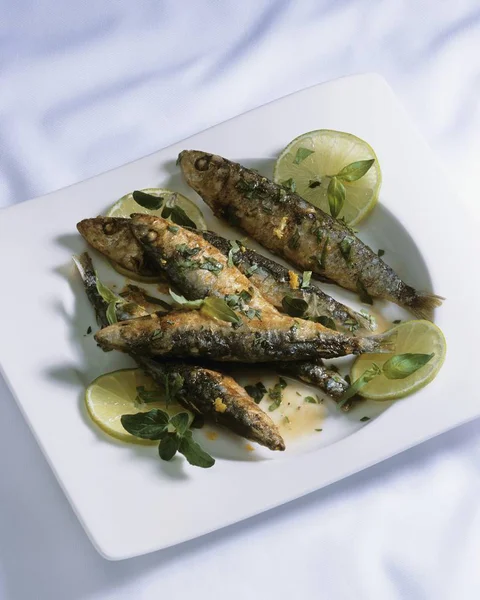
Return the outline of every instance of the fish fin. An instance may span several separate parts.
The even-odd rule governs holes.
[[[445,298],[434,294],[423,292],[417,292],[416,297],[410,302],[409,307],[418,319],[432,320],[432,316],[433,310],[441,305]]]
[[[358,338],[360,342],[360,353],[391,353],[395,352],[397,333],[396,331],[387,331],[387,332],[380,334]]]

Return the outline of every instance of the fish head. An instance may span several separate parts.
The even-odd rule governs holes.
[[[165,219],[152,215],[137,213],[131,214],[131,231],[137,240],[144,249],[154,251],[157,247],[160,251],[163,247],[164,237],[168,227],[171,223]]]
[[[130,271],[147,275],[152,273],[144,266],[144,251],[130,229],[130,219],[107,217],[99,217],[81,220],[77,225],[77,229],[87,242],[94,248],[113,261]]]
[[[178,161],[184,176],[188,184],[210,205],[221,202],[223,189],[230,175],[230,162],[220,156],[195,150],[184,150],[179,154]]]

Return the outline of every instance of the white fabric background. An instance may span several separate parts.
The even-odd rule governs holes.
[[[476,0],[385,1],[313,0],[108,1],[0,0],[0,206],[28,199],[125,163],[265,102],[310,85],[350,73],[376,70],[388,80],[445,167],[445,177],[452,179],[461,197],[477,210],[480,143],[480,3]],[[480,422],[468,424],[348,479],[281,508],[197,540],[152,555],[118,563],[108,563],[97,554],[85,536],[5,386],[0,379],[0,600],[51,600],[179,598],[289,598],[293,597],[368,600],[477,599],[480,592]],[[459,316],[459,326],[469,323]]]

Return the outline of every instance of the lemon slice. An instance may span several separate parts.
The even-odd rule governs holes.
[[[363,140],[349,133],[324,129],[309,132],[295,138],[282,152],[276,162],[274,169],[274,181],[278,184],[283,184],[291,179],[295,183],[296,193],[315,206],[330,214],[327,192],[331,177],[337,174],[349,164],[359,161],[374,159],[374,163],[364,175],[355,181],[342,181],[346,191],[344,205],[337,218],[344,218],[349,225],[356,225],[369,214],[377,202],[382,178],[378,160],[371,146]]]
[[[446,341],[442,332],[435,324],[425,320],[412,320],[401,324],[391,329],[392,334],[396,334],[395,343],[395,354],[413,353],[426,354],[434,353],[433,358],[426,364],[412,374],[403,379],[389,379],[382,374],[378,375],[363,387],[359,393],[366,398],[373,400],[392,400],[406,396],[422,388],[432,381],[439,371],[445,359],[446,353]],[[358,357],[353,365],[351,372],[352,382],[357,379],[375,363],[380,367],[394,354],[365,354]]]
[[[207,227],[202,213],[198,206],[191,200],[180,194],[167,189],[157,188],[148,188],[139,190],[147,194],[163,198],[163,204],[159,209],[151,210],[144,207],[137,203],[133,198],[132,193],[127,194],[121,198],[107,211],[106,216],[128,218],[133,213],[150,214],[161,217],[165,208],[176,206],[183,210],[186,214],[196,225],[198,229],[205,230]]]
[[[102,375],[93,381],[88,387],[85,394],[86,407],[90,417],[103,431],[109,435],[125,442],[147,445],[158,443],[153,441],[138,438],[128,433],[123,427],[120,420],[122,415],[143,412],[147,412],[153,408],[159,408],[173,415],[182,409],[178,404],[169,405],[167,410],[164,401],[146,403],[137,401],[137,387],[144,386],[147,391],[158,390],[158,387],[149,376],[145,375],[141,369],[123,369]]]

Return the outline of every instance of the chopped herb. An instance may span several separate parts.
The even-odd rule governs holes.
[[[316,428],[315,431],[317,432],[321,432],[324,430],[321,428]]]
[[[204,299],[190,300],[192,301],[187,300],[184,296],[177,294],[170,289],[169,293],[176,305],[191,309],[200,309],[204,302]]]
[[[233,241],[230,241],[230,248],[228,254],[228,262],[227,260],[228,267],[234,267],[234,259],[233,261],[234,254],[240,250],[240,246],[239,245],[235,240],[231,240]]]
[[[167,228],[168,231],[172,233],[177,233],[179,231],[179,227],[171,225],[168,225]]]
[[[358,391],[383,371],[381,369],[376,363],[373,363],[371,367],[363,372],[361,376],[353,382],[350,386],[342,395],[339,400],[337,404],[337,408],[341,409],[347,401],[355,395],[356,395]]]
[[[238,325],[242,324],[242,319],[233,309],[229,307],[226,301],[220,298],[210,296],[205,299],[201,308],[201,312],[213,318]]]
[[[358,293],[361,301],[367,304],[373,305],[373,300],[372,298],[366,289],[363,283],[359,278],[356,285]]]
[[[344,378],[344,379],[347,383],[349,386],[351,383],[351,378],[349,374],[346,374]]]
[[[290,422],[290,420],[288,416],[284,415],[283,419],[286,424],[289,424]]]
[[[296,182],[292,179],[294,178],[290,178],[280,183],[282,186],[290,192],[293,193],[297,192],[296,191]]]
[[[296,229],[295,229],[295,230],[288,241],[287,245],[290,249],[294,250],[298,249],[299,245],[300,238],[300,234],[297,227]]]
[[[301,396],[301,393],[298,391],[296,391],[296,395],[299,396]]]
[[[204,261],[198,265],[200,269],[209,271],[217,275],[219,274],[222,269],[223,271],[223,266],[222,264],[211,257],[205,257]]]
[[[343,257],[348,264],[350,260],[352,245],[354,241],[354,239],[350,237],[344,237],[340,243],[339,246],[340,251]]]
[[[257,309],[250,308],[244,312],[248,319],[250,319],[250,320],[254,318],[261,320],[261,311]]]
[[[320,243],[322,241],[323,235],[323,231],[320,224],[315,223],[313,227],[312,228],[311,233],[316,236],[317,240]]]
[[[92,328],[90,325],[87,329],[86,334],[87,335],[91,334],[92,332]]]
[[[149,210],[157,210],[162,206],[164,198],[161,196],[157,196],[140,191],[133,191],[132,195],[135,202],[141,206]]]
[[[255,272],[258,270],[259,266],[257,264],[252,264],[247,270],[246,272],[246,276],[249,277]]]
[[[163,334],[162,330],[160,328],[159,330],[155,330],[150,336],[150,340],[152,341],[162,336]],[[167,321],[168,324],[172,325],[175,323],[172,321]]]
[[[361,422],[366,422],[370,420],[370,417],[366,416],[365,416],[361,418],[360,421]]]
[[[308,307],[307,302],[301,298],[297,298],[287,295],[282,300],[282,305],[284,312],[290,316],[295,317],[300,317],[304,315]]]
[[[172,403],[176,403],[176,397],[182,388],[184,384],[184,378],[178,373],[173,372],[166,375],[164,379],[165,385],[165,402],[167,407]]]
[[[320,186],[321,186],[321,181],[318,179],[311,179],[309,182],[308,187],[312,189],[316,188]]]
[[[321,403],[321,399],[317,396],[317,397],[310,396],[306,396],[303,400],[307,403],[315,404],[319,404]]]
[[[359,324],[356,320],[352,319],[348,319],[344,321],[344,324],[347,328],[348,326],[349,331],[353,333],[359,329]]]
[[[312,273],[312,271],[304,271],[302,277],[302,281],[301,288],[307,288],[310,284]]]
[[[393,323],[394,324],[399,324],[403,321],[400,319],[396,319],[398,320],[394,320]]]
[[[267,214],[273,214],[273,210],[272,208],[267,201],[262,201],[260,206],[264,213],[265,212]]]
[[[176,251],[178,252],[184,257],[194,256],[200,252],[200,248],[199,247],[195,247],[191,248],[187,244],[183,243],[184,244],[179,244],[175,246]]]
[[[297,151],[295,157],[293,161],[293,164],[299,164],[309,156],[314,153],[314,151],[306,148],[301,147],[297,149]]]
[[[253,385],[246,385],[244,389],[245,389],[248,394],[252,397],[257,404],[262,400],[267,391],[265,386],[261,381]]]
[[[159,390],[154,390],[150,391],[146,390],[144,386],[139,386],[136,388],[137,394],[136,401],[139,402],[146,403],[155,402],[159,402],[165,399],[165,395]]]
[[[272,402],[269,406],[269,411],[273,411],[277,409],[280,405],[282,401],[282,393],[287,385],[286,381],[280,377],[278,383],[272,388],[268,389],[268,396]]]
[[[327,254],[328,252],[328,246],[330,238],[327,236],[322,249],[321,255],[316,257],[317,262],[320,268],[320,269],[325,270]]]
[[[385,250],[381,249],[380,248],[377,252],[378,257],[382,257],[385,253]]]
[[[247,291],[246,290],[242,290],[239,295],[240,300],[244,303],[248,304],[252,299],[252,295]]]

